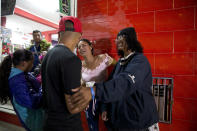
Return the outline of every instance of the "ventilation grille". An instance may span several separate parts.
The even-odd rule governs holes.
[[[173,80],[172,78],[158,77],[153,77],[153,84],[152,89],[153,95],[155,99],[156,104],[158,113],[159,115],[159,121],[162,122],[167,123],[171,123],[172,119],[172,112],[173,96]]]

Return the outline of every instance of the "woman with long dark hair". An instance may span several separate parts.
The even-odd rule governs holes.
[[[116,61],[106,53],[105,54],[95,55],[94,54],[94,49],[91,42],[87,39],[81,39],[79,43],[78,44],[78,49],[79,53],[84,59],[82,62],[82,85],[85,84],[86,84],[87,87],[91,87],[92,86],[94,82],[102,82],[106,80],[108,76],[107,75],[107,68],[112,65],[116,65]],[[100,109],[100,106],[104,105],[101,103],[96,102],[96,98],[95,100],[91,101],[89,105],[85,111],[86,115],[86,118],[88,122],[89,130],[92,131],[99,131],[99,113],[101,112],[102,115],[101,116],[102,120],[106,121],[106,112],[102,112]]]
[[[38,82],[34,76],[29,73],[28,72],[32,69],[33,65],[33,61],[34,59],[33,55],[30,51],[23,49],[21,49],[14,52],[13,56],[9,55],[5,57],[0,66],[0,102],[1,104],[5,104],[10,100],[18,117],[19,117],[20,121],[24,127],[27,131],[40,131],[42,130],[42,126],[43,112],[41,108],[42,91],[40,83]]]

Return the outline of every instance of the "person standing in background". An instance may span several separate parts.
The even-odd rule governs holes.
[[[40,31],[38,30],[34,30],[32,34],[33,36],[33,41],[32,39],[31,44],[29,48],[28,48],[34,55],[34,61],[32,70],[33,72],[36,67],[37,66],[42,63],[40,61],[39,58],[40,54],[44,51],[48,51],[49,47],[50,49],[51,43],[47,42],[46,40],[42,38],[42,35]]]

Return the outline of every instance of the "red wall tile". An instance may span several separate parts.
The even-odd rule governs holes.
[[[183,54],[156,54],[155,57],[155,64],[156,74],[166,74],[183,75],[192,75],[194,72],[193,55],[194,54],[185,53],[181,53]]]
[[[134,28],[135,26],[136,31],[139,32],[153,32],[154,30],[154,12],[150,12],[148,13],[142,13],[138,14],[126,15],[126,20],[124,25],[129,26],[133,25]]]
[[[82,8],[80,7],[82,7],[81,3],[78,2],[77,7],[77,11],[78,9],[77,13],[77,17],[80,19],[82,18]]]
[[[105,36],[110,36],[110,27],[107,25],[110,23],[105,22],[99,23],[101,22],[94,22],[94,20],[89,20],[85,21],[82,21],[83,36],[97,36],[98,39],[99,36],[103,36],[107,37]]]
[[[124,2],[123,9],[124,7],[125,13],[126,14],[135,13],[137,10],[137,1],[139,0],[123,0]]]
[[[171,0],[138,0],[138,7],[139,11],[150,11],[157,10],[168,9],[172,9],[173,7],[173,1]]]
[[[173,120],[172,124],[173,122],[171,130],[174,131],[195,131],[196,129],[196,123],[194,123],[182,120]]]
[[[87,3],[89,1],[85,0],[79,0],[77,4],[82,3]]]
[[[105,9],[102,8],[98,9],[100,8],[90,7],[83,7],[82,10],[82,16],[87,18],[88,19],[96,18],[100,17],[104,17],[102,16],[107,14],[107,9],[103,8]]]
[[[95,7],[96,9],[96,7],[100,9],[103,8],[107,8],[107,1],[99,0],[89,0],[91,1],[85,0],[85,2],[82,2],[80,3],[82,7],[92,7],[90,8]],[[78,3],[79,3],[79,2],[78,1]]]
[[[195,0],[174,0],[174,6],[175,8],[184,7],[190,6],[197,5],[197,1]]]
[[[195,103],[193,103],[192,106],[192,120],[193,122],[197,122],[197,102]]]
[[[197,76],[175,76],[174,81],[174,97],[179,97],[186,98],[197,99]]]
[[[115,2],[115,0],[108,0],[108,14],[109,16],[113,16],[117,14],[121,14],[119,13],[121,10],[121,9],[118,4],[119,3]]]
[[[171,131],[171,125],[170,124],[160,123],[159,122],[159,127],[160,131]]]
[[[110,45],[112,45],[110,51],[109,52],[113,54],[114,52],[116,55],[117,51],[116,45],[114,41],[116,40],[114,39],[112,39],[110,40],[112,44]]]
[[[108,15],[110,16],[114,16],[122,14],[126,13],[124,14],[136,13],[137,11],[137,0],[108,0]]]
[[[157,33],[142,33],[138,34],[138,38],[144,48],[144,52],[153,53],[170,53],[168,52],[172,53],[173,47],[173,33],[171,32],[159,32]]]
[[[111,39],[107,38],[103,38],[99,39],[96,39],[93,45],[95,54],[96,55],[103,53],[109,53],[110,52],[112,47],[114,47],[114,43],[111,43]]]
[[[80,8],[82,8],[81,12],[82,10],[82,16],[85,17],[89,17],[90,20],[92,17],[95,17],[93,18],[98,17],[102,17],[102,15],[107,15],[107,1],[99,0],[97,1],[92,1],[85,3],[84,3],[80,6],[83,6]],[[93,16],[91,17],[89,16]]]
[[[174,32],[174,48],[175,52],[197,52],[197,30],[192,30],[194,31],[186,31]]]
[[[177,9],[173,10],[159,11],[156,12],[156,30],[159,31],[166,31],[177,30],[181,30],[194,29],[194,8],[192,7],[190,8]]]
[[[155,62],[154,54],[144,54],[147,58],[151,66],[152,75],[153,74],[155,73],[155,67],[154,60]]]
[[[107,19],[109,22],[108,26],[106,27],[110,28],[110,31],[113,37],[115,38],[116,37],[118,32],[122,29],[127,27],[125,24],[126,19],[125,14],[124,16],[112,17],[111,17]],[[117,19],[118,17],[118,21]],[[130,25],[131,27],[131,24]]]
[[[183,100],[185,99],[174,99],[172,116],[173,120],[177,119],[188,120],[188,121],[191,120],[192,116],[192,104],[190,102],[186,101]],[[175,89],[174,92],[176,91]]]
[[[197,28],[197,8],[195,8],[195,15],[196,13],[195,18],[195,31]]]
[[[194,69],[195,71],[194,70],[196,77],[197,75],[197,53],[194,53]]]

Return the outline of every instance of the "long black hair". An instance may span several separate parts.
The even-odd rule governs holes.
[[[127,46],[128,44],[128,49],[129,49],[136,52],[143,53],[143,48],[140,43],[137,39],[136,33],[134,28],[133,27],[129,27],[129,28],[122,29],[118,34],[117,37],[119,36],[123,36],[126,40]]]
[[[28,61],[33,60],[33,55],[31,51],[24,49],[18,49],[20,50],[16,50],[13,54],[13,56],[10,55],[6,56],[0,65],[0,103],[5,104],[6,104],[10,97],[9,88],[9,82],[8,80],[11,70],[13,64],[14,67],[18,65],[23,61]]]
[[[92,55],[94,54],[94,50],[92,46],[92,44],[89,40],[84,38],[84,39],[79,40],[85,42],[88,44],[88,45],[92,47],[91,51]]]

